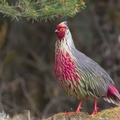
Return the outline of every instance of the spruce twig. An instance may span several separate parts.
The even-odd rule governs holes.
[[[9,0],[0,0],[0,13],[4,14],[4,16],[11,17],[13,19],[19,20],[21,18],[27,18],[25,19],[36,21],[46,20],[50,19],[49,20],[59,17],[71,17],[78,13],[79,11],[85,7],[85,4],[83,0],[33,0],[20,0],[15,3],[9,3]]]

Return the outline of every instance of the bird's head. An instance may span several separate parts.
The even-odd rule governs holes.
[[[56,26],[56,30],[55,31],[57,35],[59,40],[63,39],[65,37],[66,31],[68,27],[67,25],[67,21],[63,21],[65,22],[62,22]]]

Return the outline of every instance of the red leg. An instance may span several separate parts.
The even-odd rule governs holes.
[[[94,110],[92,114],[90,115],[94,115],[98,113],[97,111],[99,108],[97,106],[97,100],[95,100],[94,103]]]
[[[75,113],[79,113],[81,111],[79,110],[83,108],[81,106],[83,101],[81,100],[76,111],[74,112],[68,112],[65,114]]]
[[[79,113],[80,111],[80,109],[82,109],[81,105],[82,107],[82,102],[84,101],[81,100],[76,111],[76,113]]]

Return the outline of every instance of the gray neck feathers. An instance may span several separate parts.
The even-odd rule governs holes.
[[[75,48],[74,42],[71,34],[70,30],[67,28],[65,36],[63,40],[64,44],[66,44],[67,45],[69,49],[74,48]]]

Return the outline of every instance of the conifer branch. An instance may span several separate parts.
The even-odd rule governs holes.
[[[9,0],[0,0],[0,13],[4,14],[5,16],[10,17],[13,19],[19,20],[21,18],[25,18],[29,20],[31,20],[30,19],[34,21],[49,20],[59,17],[71,17],[78,13],[79,11],[85,7],[85,4],[83,0],[19,0],[15,3],[10,3]]]

